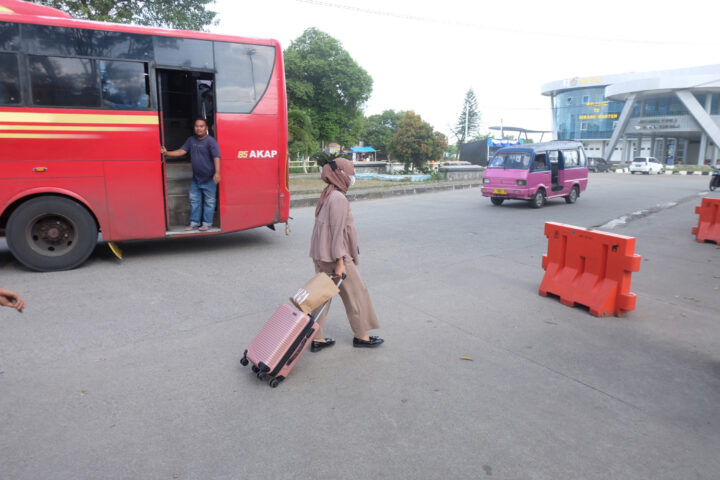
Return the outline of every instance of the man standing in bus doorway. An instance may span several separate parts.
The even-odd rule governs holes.
[[[216,204],[217,185],[220,181],[220,153],[217,141],[208,134],[208,126],[206,120],[201,117],[195,120],[194,129],[195,135],[188,138],[180,149],[169,151],[161,145],[161,152],[171,158],[183,156],[190,152],[193,175],[189,195],[191,209],[189,226],[184,229],[190,231],[197,229],[201,231],[207,231],[211,228]]]

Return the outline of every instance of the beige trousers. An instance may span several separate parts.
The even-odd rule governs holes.
[[[346,278],[339,287],[341,298],[344,304],[348,320],[355,337],[360,338],[366,335],[369,330],[379,328],[379,323],[376,315],[367,289],[355,264],[351,261],[345,261]],[[323,272],[332,275],[336,266],[335,262],[326,262],[314,260],[316,273]],[[323,330],[325,319],[330,307],[330,303],[317,320],[319,327],[314,338],[324,338]]]

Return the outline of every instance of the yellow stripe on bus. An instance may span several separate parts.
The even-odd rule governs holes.
[[[14,122],[18,123],[22,122],[33,123],[65,123],[88,124],[131,124],[154,125],[159,124],[157,115],[123,115],[101,114],[76,114],[54,113],[16,112],[6,112],[0,112],[0,122]]]
[[[0,139],[4,138],[13,139],[79,139],[98,138],[98,135],[88,134],[61,134],[39,133],[0,133]]]
[[[42,126],[36,125],[0,125],[0,130],[19,130],[42,131],[121,131],[148,131],[149,127],[137,127],[129,126],[125,127],[115,126],[54,126],[46,125]]]
[[[14,13],[14,11],[7,7],[1,6],[0,4],[0,13]]]

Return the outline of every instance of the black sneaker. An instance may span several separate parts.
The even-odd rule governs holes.
[[[378,346],[384,342],[385,340],[377,336],[370,336],[368,340],[362,340],[355,337],[353,339],[353,347],[360,348],[373,348]]]

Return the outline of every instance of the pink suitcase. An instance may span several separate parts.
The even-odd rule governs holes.
[[[278,386],[279,382],[285,379],[312,341],[318,328],[313,316],[305,313],[291,305],[283,304],[277,309],[245,351],[240,363],[244,366],[251,362],[253,371],[260,380],[269,380],[269,385],[274,388]],[[318,317],[327,306],[327,301],[317,313]],[[343,279],[338,279],[337,286],[341,284]]]

